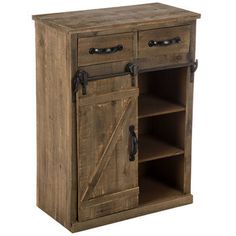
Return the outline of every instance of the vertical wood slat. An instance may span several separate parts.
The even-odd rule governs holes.
[[[36,23],[36,52],[37,58],[36,62],[37,112],[37,206],[46,212],[66,227],[71,228],[71,202],[67,199],[71,199],[72,183],[72,165],[71,161],[72,153],[72,137],[71,133],[72,129],[71,89],[70,72],[71,68],[68,68],[68,62],[70,65],[71,60],[67,60],[69,55],[67,46],[70,42],[65,33],[58,31],[40,23]]]
[[[88,92],[86,96],[82,96],[79,90],[77,94],[77,109],[79,112],[80,122],[77,128],[81,140],[78,144],[79,150],[79,191],[80,195],[79,218],[80,222],[136,207],[138,203],[138,193],[133,192],[132,189],[138,188],[137,165],[137,161],[129,162],[129,150],[128,146],[129,140],[129,130],[128,128],[130,124],[137,125],[137,112],[131,107],[137,107],[138,88],[132,87],[132,76],[121,76],[97,81],[89,81]],[[110,199],[111,196],[117,196],[116,193],[119,193],[119,198]]]
[[[187,76],[186,89],[187,94],[186,95],[186,112],[185,133],[185,145],[184,166],[184,193],[188,193],[187,194],[191,192],[191,156],[192,136],[192,123],[193,103],[193,98],[194,82],[190,82],[195,80],[193,79],[194,75],[194,74],[190,72],[190,68],[188,68]],[[190,51],[191,61],[195,61],[195,47],[196,27],[196,22],[194,22],[191,26],[191,30]]]
[[[115,146],[119,136],[121,130],[124,125],[124,123],[128,118],[131,114],[135,106],[136,101],[137,100],[133,98],[131,99],[130,99],[125,110],[123,111],[119,121],[118,122],[106,146],[99,162],[89,182],[88,186],[82,196],[82,201],[88,199],[94,187],[100,179],[102,172],[106,167],[109,161],[111,156],[110,155],[114,149]]]
[[[79,122],[79,117],[76,117],[76,105],[77,104],[73,103],[71,104],[72,110],[72,117],[71,115],[72,121],[71,131],[72,139],[72,152],[71,169],[72,173],[71,174],[71,185],[72,183],[70,206],[68,214],[70,215],[70,224],[74,224],[72,223],[78,221],[78,176],[77,147],[77,140],[80,136],[77,136],[76,130],[77,122]],[[67,34],[67,49],[68,47],[67,54],[67,63],[68,73],[70,80],[73,80],[75,73],[76,75],[77,69],[77,59],[78,59],[77,55],[78,39],[77,34]]]

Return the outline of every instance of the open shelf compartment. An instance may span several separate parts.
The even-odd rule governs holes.
[[[138,101],[139,118],[143,118],[147,117],[160,115],[177,112],[185,110],[186,100],[186,87],[187,67],[183,67],[179,68],[141,73],[138,80],[139,84],[140,94]]]
[[[176,155],[179,155],[184,153],[184,150],[180,148],[174,146],[160,140],[150,135],[141,135],[139,139],[139,150],[140,148],[139,155],[140,155],[139,162],[140,163],[147,161],[156,160],[154,159],[159,159]]]
[[[180,113],[175,113],[161,116],[151,117],[139,120],[139,161],[140,163],[157,159],[179,155],[184,153],[184,142],[185,120],[185,112],[178,112]]]
[[[183,195],[184,169],[184,160],[183,155],[179,155],[172,158],[161,159],[150,162],[139,164],[139,187],[140,191],[139,198],[139,204],[141,205],[159,202],[168,200]]]
[[[186,114],[185,110],[186,106],[186,88],[188,72],[188,67],[180,67],[182,68],[169,69],[151,72],[145,72],[140,74],[138,79],[140,92],[138,100],[138,116],[139,120],[138,133],[139,143],[138,147],[139,169],[139,187],[140,191],[139,198],[139,205],[145,205],[165,201],[183,196],[185,166],[185,134]]]

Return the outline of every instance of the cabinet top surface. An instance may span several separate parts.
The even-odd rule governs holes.
[[[99,9],[93,10],[79,11],[59,13],[39,15],[34,15],[33,19],[68,32],[84,32],[97,31],[108,30],[113,28],[126,27],[137,29],[141,28],[146,25],[171,23],[188,21],[195,20],[200,17],[200,14],[189,11],[182,9],[170,6],[159,3],[153,3],[147,4],[119,7]]]

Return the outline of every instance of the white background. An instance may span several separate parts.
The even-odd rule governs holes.
[[[96,235],[179,235],[183,236],[188,235],[196,236],[203,235],[236,235],[236,183],[236,141],[235,137],[236,131],[236,91],[235,74],[236,70],[235,59],[236,50],[235,35],[235,12],[234,1],[180,0],[169,0],[164,3],[202,13],[202,18],[198,21],[197,34],[197,48],[196,55],[199,60],[199,68],[196,72],[194,102],[193,150],[192,192],[194,196],[194,204],[144,216],[78,233],[83,236]],[[0,235],[32,235],[36,236],[49,235],[72,235],[68,231],[36,207],[36,140],[35,71],[34,24],[31,18],[32,14],[107,7],[145,3],[150,1],[119,0],[101,1],[83,0],[85,1],[73,0],[68,1],[64,0],[18,1],[7,0],[0,3],[0,113]]]

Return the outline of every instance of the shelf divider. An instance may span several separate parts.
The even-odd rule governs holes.
[[[158,96],[152,95],[140,95],[139,97],[139,101],[138,105],[139,113],[138,117],[141,118],[149,117],[154,116],[160,115],[177,112],[184,111],[185,111],[185,107],[181,105],[170,102],[157,97]]]
[[[139,135],[139,163],[163,158],[168,157],[184,154],[184,150],[177,147],[173,146],[154,137],[150,135],[146,135],[142,134],[144,135]]]

